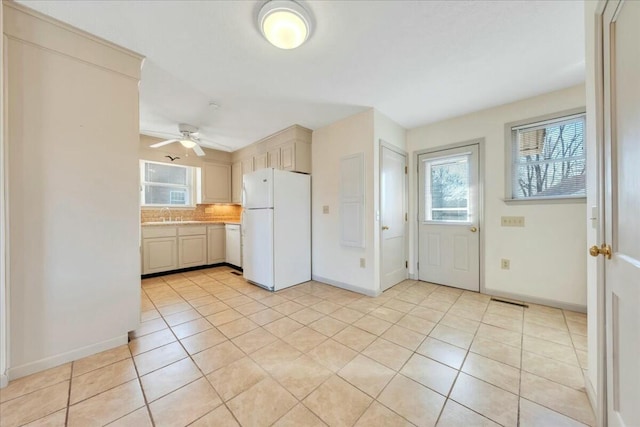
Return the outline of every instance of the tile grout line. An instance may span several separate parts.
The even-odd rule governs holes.
[[[213,385],[193,358],[193,356],[184,346],[181,340],[177,336],[173,330],[167,325],[168,329],[169,329],[176,339],[176,340],[183,349],[187,355],[187,356],[200,372],[202,376],[188,383],[183,385],[172,391],[164,395],[157,398],[156,401],[163,398],[168,395],[177,391],[197,381],[201,378],[204,378],[212,389],[220,399],[222,405],[218,405],[211,410],[207,412],[201,416],[190,422],[189,425],[193,423],[214,411],[219,407],[223,405],[236,421],[240,424],[235,415],[230,409],[227,405],[223,398],[218,393]],[[227,340],[232,341],[228,337],[220,332],[212,323],[212,327],[222,334]],[[204,291],[213,296],[199,285],[189,279],[189,281],[199,287]],[[175,362],[158,369],[162,369],[176,362]],[[189,302],[183,298],[184,301],[191,306]],[[162,313],[160,313],[164,321],[166,322]],[[157,309],[154,302],[151,301],[154,306]],[[150,407],[149,408],[149,412],[151,412]],[[201,351],[208,350],[205,349]],[[211,348],[216,346],[212,346]],[[197,354],[201,352],[195,353]]]
[[[65,421],[64,425],[67,426],[69,422],[70,401],[71,395],[71,391],[73,376],[73,371],[75,363],[75,361],[74,360],[71,364],[70,371],[69,386],[67,400],[65,416]]]
[[[144,402],[145,402],[145,407],[150,420],[151,420],[152,426],[155,426],[155,421],[151,412],[148,400],[146,396],[146,393],[142,384],[137,365],[136,365],[134,357],[131,351],[131,349],[128,344],[127,347],[136,373],[137,381],[138,379],[138,384],[142,393]],[[150,301],[153,304],[146,291],[143,288],[142,290]],[[154,303],[154,307],[157,311],[157,308]],[[166,323],[163,317],[160,318]]]
[[[436,421],[436,426],[444,412],[444,409],[449,400],[451,400],[457,403],[458,402],[451,398],[452,393],[459,377],[461,373],[463,373],[462,369],[468,357],[471,352],[471,347],[476,337],[481,324],[482,324],[482,319],[486,313],[490,304],[490,299],[487,303],[480,321],[478,326],[471,341],[467,350],[454,379],[448,393],[445,397],[445,401]],[[459,403],[459,404],[482,417],[492,421],[489,417],[483,415],[473,409]],[[465,293],[463,292],[449,309],[445,314],[446,315],[460,298]]]

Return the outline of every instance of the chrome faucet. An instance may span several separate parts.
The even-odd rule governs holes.
[[[163,207],[160,211],[160,213],[162,217],[162,221],[165,222],[166,220],[164,215],[163,214],[163,213],[166,209],[166,213],[167,212],[169,217],[168,221],[171,221],[172,217],[171,216],[171,212],[169,208],[167,207]]]

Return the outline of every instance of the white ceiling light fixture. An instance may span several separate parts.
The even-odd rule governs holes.
[[[183,139],[179,141],[182,146],[186,148],[192,148],[196,146],[197,144],[193,141],[189,139]]]
[[[311,31],[311,19],[309,13],[299,4],[292,0],[270,0],[261,9],[258,15],[258,25],[263,35],[270,43],[279,48],[284,49],[293,49],[298,47],[304,43],[308,38]]]

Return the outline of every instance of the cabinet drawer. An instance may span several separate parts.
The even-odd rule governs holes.
[[[181,236],[202,235],[206,235],[207,231],[206,230],[206,226],[188,226],[184,227],[184,226],[178,228],[178,235]]]
[[[145,238],[168,237],[174,237],[178,234],[176,232],[178,227],[168,226],[154,226],[148,227],[142,226],[142,237]]]

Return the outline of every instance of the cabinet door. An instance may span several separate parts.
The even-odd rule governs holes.
[[[219,226],[208,226],[208,260],[207,265],[216,264],[225,262],[226,257],[225,236],[225,228],[223,224]]]
[[[267,153],[267,166],[270,168],[281,169],[280,152],[280,148],[279,148],[272,150]]]
[[[231,181],[232,189],[232,203],[241,203],[242,199],[242,179],[243,173],[242,166],[242,162],[237,162],[232,164],[231,173],[232,177]]]
[[[191,267],[205,265],[207,262],[207,249],[206,245],[207,235],[196,235],[194,236],[182,236],[178,237],[178,267],[181,268]]]
[[[175,237],[166,237],[162,238],[157,238],[143,239],[143,274],[148,274],[174,270],[178,268],[177,255],[177,243]]]
[[[241,234],[239,228],[236,227],[231,229],[227,228],[226,233],[226,262],[232,265],[240,267],[242,266],[241,243]]]
[[[295,170],[295,143],[290,143],[282,146],[280,152],[281,168],[284,170],[288,170],[290,171]]]
[[[249,157],[241,161],[242,165],[242,175],[253,172],[254,170],[254,166],[253,157]]]
[[[231,202],[231,166],[227,164],[215,163],[204,163],[202,167],[202,203],[227,203]]]
[[[267,153],[265,153],[260,155],[254,156],[254,170],[258,170],[263,169],[267,167]]]

